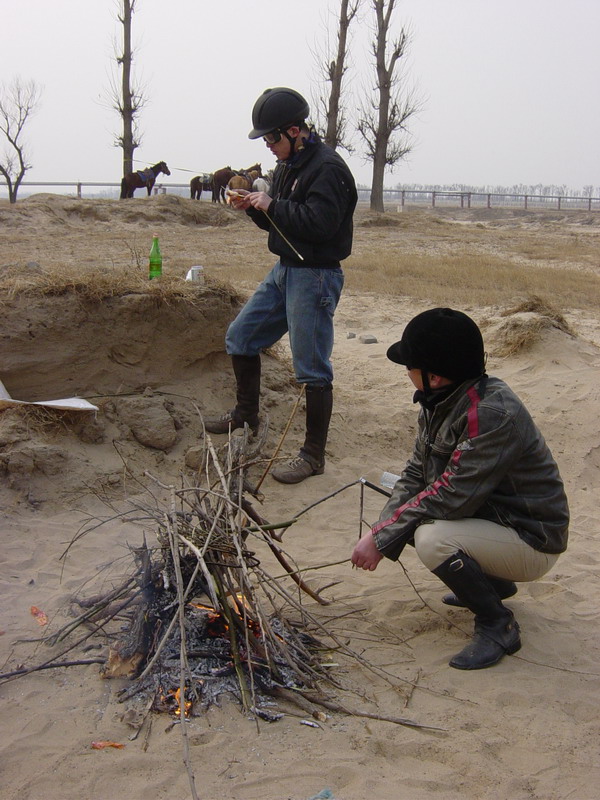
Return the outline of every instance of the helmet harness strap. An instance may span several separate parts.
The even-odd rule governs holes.
[[[296,151],[296,143],[299,136],[293,137],[289,135],[287,130],[280,129],[285,137],[289,142],[291,147],[291,155],[294,155]]]
[[[423,388],[425,395],[427,396],[431,395],[431,387],[429,379],[429,374],[427,370],[422,368],[421,373]]]

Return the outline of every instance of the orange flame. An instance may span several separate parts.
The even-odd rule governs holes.
[[[177,707],[175,708],[174,712],[176,716],[181,716],[181,710],[182,706],[181,699],[180,688],[178,688],[174,694],[175,699],[177,703]],[[192,707],[192,701],[185,700],[185,688],[184,690],[184,701],[183,705],[184,709],[184,716],[188,717]]]
[[[161,688],[160,695],[161,710],[166,710],[172,713],[177,717],[181,717],[181,692],[179,687],[175,690],[170,690],[165,693]],[[191,700],[185,699],[185,688],[184,690],[184,715],[186,718],[190,715],[193,704]]]

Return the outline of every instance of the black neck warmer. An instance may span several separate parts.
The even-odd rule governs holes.
[[[414,393],[413,399],[413,403],[420,403],[422,407],[428,410],[432,410],[436,405],[447,398],[456,389],[457,385],[455,382],[438,390],[426,392],[418,390]]]

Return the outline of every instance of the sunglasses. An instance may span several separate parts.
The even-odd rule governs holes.
[[[278,143],[282,137],[282,132],[279,130],[275,130],[268,133],[262,137],[265,142],[270,145]]]

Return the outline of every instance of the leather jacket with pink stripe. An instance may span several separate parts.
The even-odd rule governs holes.
[[[394,560],[398,558],[405,545],[412,542],[416,528],[426,520],[446,519],[481,518],[514,528],[522,539],[537,550],[548,553],[562,553],[567,547],[569,515],[568,503],[557,465],[542,435],[522,402],[506,383],[499,379],[486,376],[466,381],[431,410],[421,409],[414,451],[373,529],[376,546],[383,555]]]

